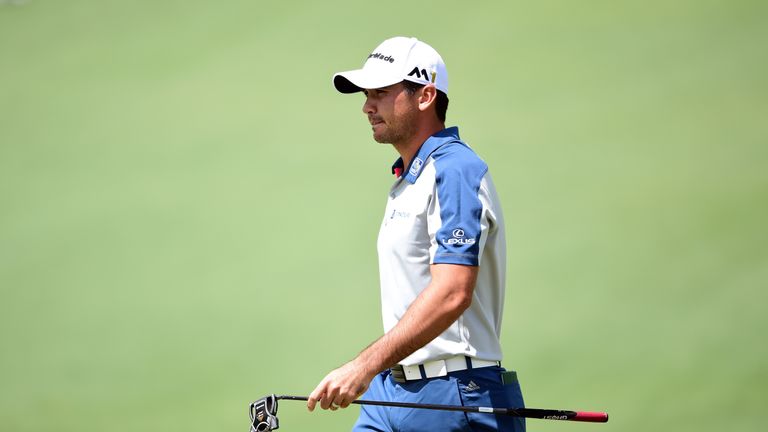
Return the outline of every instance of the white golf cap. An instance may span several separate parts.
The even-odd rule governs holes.
[[[442,58],[431,46],[415,38],[399,37],[393,37],[382,42],[369,56],[362,68],[335,74],[333,80],[335,88],[342,93],[353,93],[366,89],[376,89],[392,85],[405,80],[424,85],[434,82],[435,88],[448,95],[448,77],[446,68]]]

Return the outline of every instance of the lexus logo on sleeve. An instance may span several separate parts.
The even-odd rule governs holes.
[[[448,245],[472,245],[476,243],[476,240],[473,238],[465,238],[465,232],[462,228],[457,228],[452,231],[452,237],[442,240],[443,244]]]

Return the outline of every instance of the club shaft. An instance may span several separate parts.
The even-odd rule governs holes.
[[[449,411],[472,412],[540,419],[568,421],[593,422],[608,422],[608,414],[603,412],[584,412],[564,410],[524,408],[506,408],[448,405],[415,403],[382,401],[368,400],[354,400],[352,404],[408,408],[417,409],[425,409]],[[279,399],[303,401],[307,401],[309,397],[281,395],[276,397]]]

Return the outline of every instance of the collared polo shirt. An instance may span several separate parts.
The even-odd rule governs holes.
[[[394,327],[414,300],[431,281],[430,265],[435,264],[449,264],[479,266],[479,272],[470,307],[441,335],[400,362],[404,365],[413,365],[461,354],[484,360],[502,360],[499,340],[504,301],[506,258],[504,226],[501,206],[486,164],[460,138],[456,126],[442,130],[426,140],[406,170],[400,158],[393,167],[393,172],[400,174],[391,189],[377,243],[380,273],[382,315],[385,332]]]

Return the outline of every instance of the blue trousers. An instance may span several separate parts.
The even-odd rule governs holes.
[[[361,399],[435,404],[514,408],[523,408],[524,404],[520,387],[515,374],[507,373],[502,383],[502,374],[506,371],[500,367],[485,367],[449,373],[448,376],[399,383],[395,382],[388,370],[376,376]],[[468,431],[479,432],[501,431],[508,432],[525,432],[525,419],[484,413],[471,413],[362,405],[359,418],[353,428],[353,432],[375,431],[382,432]]]

